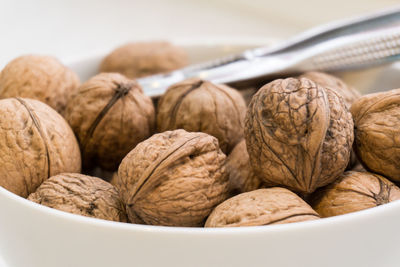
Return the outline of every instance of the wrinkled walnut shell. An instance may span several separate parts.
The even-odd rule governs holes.
[[[48,207],[75,214],[107,220],[114,221],[127,222],[127,219],[124,207],[115,188],[110,184],[97,177],[93,177],[75,173],[64,173],[52,177],[47,180],[33,193],[29,195],[28,200],[35,202]]]
[[[55,58],[47,56],[41,56],[30,55],[19,57],[7,64],[0,74],[0,98],[19,97],[30,98],[39,100],[47,104],[62,114],[71,95],[75,93],[80,83],[78,76],[71,70],[63,65]]]
[[[204,133],[189,133],[183,130],[176,130],[153,135],[152,137],[141,143],[126,156],[119,167],[116,185],[125,204],[129,219],[133,222],[157,225],[178,226],[202,226],[206,218],[215,206],[227,199],[227,177],[224,166],[225,156],[219,148],[217,139]]]
[[[307,78],[311,80],[325,88],[329,88],[329,89],[333,90],[343,97],[347,108],[349,109],[354,101],[361,97],[360,92],[348,85],[342,80],[339,78],[329,74],[320,72],[307,72],[300,76],[300,78]]]
[[[367,172],[360,172],[350,171],[344,173],[339,179],[332,184],[316,191],[311,202],[314,209],[323,217],[329,217],[358,211],[374,207],[400,199],[400,189],[394,184],[385,178],[379,175]]]
[[[317,188],[333,182],[345,169],[349,161],[353,137],[353,122],[350,114],[339,95],[330,89],[325,89],[306,78],[297,79],[293,78],[276,80],[262,87],[253,98],[249,106],[246,118],[245,135],[251,164],[255,173],[269,185],[279,185],[301,193],[311,193]]]
[[[244,139],[238,143],[227,158],[226,163],[226,170],[229,176],[229,192],[233,195],[255,190],[263,187],[263,181],[256,176],[253,171],[251,167],[245,141]]]
[[[342,96],[347,108],[349,109],[354,101],[361,97],[361,93],[354,88],[348,85],[342,80],[339,78],[329,74],[320,72],[307,72],[299,77],[306,78],[312,80],[323,87],[328,88],[335,91]],[[357,158],[355,153],[352,149],[350,160],[347,169],[352,169],[357,163]]]
[[[111,52],[102,62],[100,66],[100,72],[116,72],[124,75],[129,78],[137,78],[155,74],[169,72],[183,67],[188,64],[188,56],[183,49],[168,42],[164,42],[146,42],[130,43],[120,47]]]
[[[106,170],[113,171],[117,169],[119,164],[125,155],[129,153],[137,144],[150,136],[153,132],[155,125],[155,112],[153,104],[150,98],[144,94],[137,82],[130,80],[119,74],[113,73],[104,73],[95,76],[86,82],[79,88],[78,92],[69,102],[65,113],[65,117],[74,131],[79,141],[82,153],[84,169],[88,169],[96,165],[98,165]]]
[[[205,227],[229,227],[252,226],[256,226],[276,224],[281,224],[305,221],[318,219],[319,215],[305,202],[298,196],[287,189],[275,187],[276,188],[260,189],[238,195],[227,200],[215,208],[206,221]]]
[[[299,77],[306,78],[312,80],[323,87],[328,88],[335,91],[342,96],[347,108],[349,109],[354,101],[361,97],[361,93],[352,87],[347,85],[344,81],[339,78],[329,74],[320,72],[307,72]],[[349,163],[347,169],[351,169],[353,167],[357,164],[357,158],[355,152],[352,150]]]
[[[81,160],[79,148],[77,141],[71,129],[64,119],[54,110],[45,104],[36,100],[19,98],[0,99],[0,186],[22,197],[26,197],[31,193],[45,180],[51,176],[64,172],[80,172],[81,168]]]
[[[400,129],[400,89],[385,92],[366,95],[357,100],[351,107],[351,112],[354,118],[355,132],[355,138],[354,149],[360,161],[366,169],[372,172],[380,174],[394,181],[400,181],[400,153],[399,149],[400,141],[398,137]]]
[[[220,147],[223,152],[228,154],[233,148],[243,137],[243,128],[246,105],[240,93],[234,89],[224,85],[215,85],[210,82],[201,80],[197,78],[192,78],[171,86],[161,98],[158,104],[157,125],[159,133],[167,130],[182,129],[192,132],[203,132],[212,135],[218,139]]]

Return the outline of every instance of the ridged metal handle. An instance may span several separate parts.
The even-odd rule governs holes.
[[[367,66],[384,63],[396,60],[400,58],[400,26],[397,28],[391,29],[374,33],[366,34],[363,36],[354,36],[346,38],[345,42],[337,41],[334,48],[321,53],[314,56],[310,57],[309,61],[312,69],[325,70],[329,71],[351,69],[351,68]],[[353,41],[359,39],[359,41]]]

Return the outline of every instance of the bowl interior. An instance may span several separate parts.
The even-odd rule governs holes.
[[[2,212],[0,219],[0,267],[2,255],[10,266],[130,266],[132,257],[136,259],[137,266],[194,266],[192,261],[196,260],[197,266],[265,266],[268,262],[272,266],[321,266],[321,262],[326,266],[364,266],[370,264],[383,246],[380,244],[386,243],[386,262],[396,257],[395,253],[388,255],[389,247],[393,251],[400,240],[392,231],[397,229],[400,219],[400,201],[394,202],[367,210],[320,220],[264,227],[221,228],[215,229],[152,226],[121,223],[107,221],[75,215],[49,208],[29,201],[0,188],[0,205]],[[346,81],[364,93],[400,87],[400,63],[364,70],[339,73]],[[225,40],[212,42],[179,42],[189,53],[191,62],[195,63],[271,43],[271,40],[260,40],[245,42],[241,40]],[[84,81],[97,73],[99,63],[108,51],[67,63]],[[91,247],[96,248],[96,257],[92,258],[86,250]],[[366,244],[373,253],[366,256],[361,246]],[[347,262],[354,265],[342,265],[342,257]],[[310,262],[310,251],[314,260]],[[341,242],[345,235],[347,242]],[[61,249],[69,253],[60,253]],[[45,250],[47,255],[42,255]]]
[[[347,82],[354,86],[363,93],[386,90],[400,87],[400,62],[384,66],[380,66],[364,70],[360,70],[337,73],[337,75],[341,77]],[[241,52],[247,49],[253,48],[264,45],[268,45],[276,41],[271,39],[260,39],[248,41],[238,40],[224,40],[198,42],[176,41],[175,43],[182,46],[188,52],[191,63],[196,63],[235,53]],[[84,82],[98,73],[98,67],[101,61],[109,51],[102,53],[88,56],[82,59],[67,63],[67,65],[75,71]],[[0,187],[0,196],[8,199],[11,197],[21,205],[32,205],[30,201],[25,200],[16,196]],[[46,207],[33,205],[33,207],[47,213],[65,214],[61,212]],[[66,216],[79,217],[83,217],[71,214]],[[94,222],[100,222],[100,220],[94,219]],[[395,202],[396,204],[400,207],[400,203]],[[338,218],[347,217],[345,215]],[[108,172],[104,175],[110,175]],[[93,220],[89,217],[89,221]],[[112,224],[114,222],[106,222]],[[367,215],[370,212],[366,211]]]

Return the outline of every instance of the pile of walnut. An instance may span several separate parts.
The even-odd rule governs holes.
[[[278,79],[263,86],[254,94],[248,106],[241,92],[229,87],[194,78],[172,85],[163,96],[155,101],[146,96],[135,78],[176,69],[187,64],[188,58],[184,50],[166,42],[129,44],[117,49],[105,58],[100,67],[101,73],[81,84],[76,74],[52,57],[36,56],[22,56],[9,63],[0,73],[0,186],[20,196],[49,207],[81,215],[108,220],[141,224],[196,227],[228,227],[279,224],[312,220],[362,210],[400,199],[400,190],[394,183],[400,180],[400,89],[362,96],[339,79],[325,73],[311,72],[294,78]],[[113,174],[111,179],[92,177],[96,174]],[[251,88],[243,93],[249,96]]]

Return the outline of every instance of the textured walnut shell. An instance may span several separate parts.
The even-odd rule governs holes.
[[[0,99],[0,186],[22,197],[26,197],[31,193],[45,180],[51,176],[64,172],[80,172],[81,168],[81,158],[78,144],[74,135],[71,129],[64,119],[54,110],[45,104],[37,100],[18,98]]]
[[[227,158],[226,163],[226,170],[229,176],[229,190],[233,196],[237,194],[255,190],[263,187],[263,181],[256,176],[253,171],[251,167],[245,141],[244,139],[238,143]]]
[[[155,125],[155,112],[153,104],[150,98],[144,94],[137,82],[130,80],[119,74],[113,73],[104,73],[95,76],[86,82],[79,88],[78,92],[69,102],[64,116],[71,126],[78,138],[82,152],[84,169],[88,169],[94,165],[98,165],[106,170],[112,171],[116,170],[123,157],[139,143],[150,136],[153,132]]]
[[[33,193],[29,195],[28,200],[59,210],[89,217],[92,217],[106,220],[115,221],[127,222],[127,219],[124,207],[116,189],[110,184],[97,177],[93,177],[75,173],[64,173],[51,177],[47,180]]]
[[[351,110],[354,119],[355,131],[355,138],[354,149],[359,159],[366,169],[384,176],[394,181],[400,181],[400,151],[397,149],[400,144],[399,134],[400,128],[400,88],[395,90],[367,95],[359,99],[352,105]]]
[[[252,226],[256,226],[276,224],[281,224],[305,221],[319,219],[319,215],[305,202],[295,194],[288,190],[283,188],[275,187],[276,188],[260,189],[238,195],[227,200],[215,208],[206,221],[205,227],[229,227]]]
[[[332,184],[326,187],[320,189],[315,192],[311,202],[314,209],[323,217],[329,217],[358,211],[374,207],[400,199],[400,189],[394,184],[385,178],[379,175],[367,172],[360,172],[350,171],[344,173],[339,179]]]
[[[317,83],[323,87],[328,88],[335,91],[342,96],[347,108],[349,109],[354,101],[361,97],[361,93],[352,87],[347,85],[344,81],[335,76],[320,72],[307,72],[299,77],[307,78]],[[349,163],[347,169],[352,169],[357,163],[357,159],[356,154],[352,150]]]
[[[224,85],[217,85],[196,78],[192,78],[171,86],[161,98],[158,104],[157,125],[159,133],[167,130],[182,129],[192,132],[203,132],[212,135],[218,139],[221,150],[225,153],[229,153],[233,148],[243,137],[243,126],[246,109],[246,105],[240,93],[234,89]]]
[[[202,226],[206,218],[215,206],[227,199],[227,177],[224,166],[225,156],[219,148],[217,139],[204,133],[189,133],[183,130],[176,130],[154,135],[150,138],[136,146],[123,160],[119,168],[116,185],[126,206],[129,219],[133,222],[143,222],[147,224],[174,226]]]
[[[113,173],[111,178],[110,180],[110,184],[112,184],[112,185],[117,187],[118,179],[118,173],[117,171]]]
[[[39,100],[47,104],[62,114],[69,98],[76,90],[80,83],[78,76],[71,70],[63,65],[55,58],[47,56],[41,56],[30,55],[19,57],[7,64],[0,74],[0,98],[19,97],[30,98]]]
[[[120,47],[111,52],[101,63],[100,68],[100,72],[115,72],[120,73],[130,78],[137,78],[155,74],[168,72],[177,69],[181,68],[188,64],[188,57],[186,53],[183,49],[168,42],[164,42],[146,42],[130,43]]]
[[[255,173],[269,185],[279,185],[303,193],[311,193],[317,188],[333,182],[345,169],[349,161],[353,137],[353,122],[350,114],[339,95],[330,89],[325,89],[306,78],[297,79],[290,78],[276,80],[262,87],[253,98],[249,106],[246,118],[245,136],[251,164]]]
[[[320,72],[307,72],[300,76],[300,78],[307,78],[311,80],[325,88],[329,88],[329,89],[333,90],[342,96],[347,108],[349,109],[354,101],[361,97],[360,92],[348,85],[342,80],[339,78],[329,74]]]

